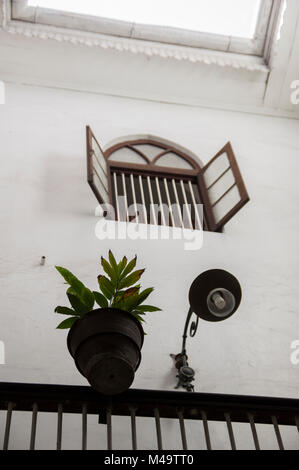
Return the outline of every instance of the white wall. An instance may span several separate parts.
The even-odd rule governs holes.
[[[137,388],[172,390],[175,384],[175,372],[169,354],[180,352],[182,331],[188,307],[187,298],[189,286],[195,277],[208,268],[224,268],[237,276],[243,288],[243,300],[238,312],[230,319],[220,324],[200,323],[197,337],[188,341],[190,364],[196,371],[196,391],[241,394],[298,397],[298,367],[290,363],[291,341],[299,339],[297,237],[299,226],[298,213],[299,121],[165,104],[54,89],[9,84],[7,88],[6,104],[0,107],[1,177],[1,316],[0,339],[6,344],[6,366],[0,366],[0,381],[75,384],[87,384],[75,368],[66,348],[66,332],[54,330],[61,317],[52,313],[57,304],[65,305],[65,285],[54,268],[57,264],[67,267],[88,285],[95,289],[100,259],[111,247],[117,256],[138,254],[140,267],[147,267],[143,285],[156,287],[150,302],[161,307],[163,312],[148,314],[142,362],[133,386]],[[227,225],[224,234],[204,233],[204,247],[196,252],[184,251],[182,241],[99,241],[93,232],[98,219],[93,215],[97,203],[86,181],[85,142],[85,124],[90,125],[101,143],[106,144],[111,140],[122,135],[150,133],[174,141],[196,153],[206,163],[229,139],[232,143],[252,201]],[[42,254],[47,257],[45,266],[38,265]]]

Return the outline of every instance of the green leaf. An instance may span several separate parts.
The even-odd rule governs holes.
[[[108,307],[108,303],[107,299],[100,293],[95,291],[93,292],[95,299],[96,303],[101,307],[103,308],[107,308]]]
[[[146,321],[137,313],[139,312],[134,312],[134,311],[130,313],[141,323],[143,323]]]
[[[161,311],[161,309],[157,307],[148,305],[139,305],[135,308],[140,312],[152,312]]]
[[[135,268],[137,260],[137,256],[135,256],[135,258],[130,261],[126,267],[122,273],[121,271],[121,279],[123,279]]]
[[[77,321],[78,318],[74,317],[70,317],[72,318],[69,318],[60,323],[57,327],[57,329],[66,329],[71,328],[73,324]]]
[[[122,272],[126,266],[127,262],[127,258],[124,256],[122,260],[118,265],[118,274],[119,278],[120,276],[122,273]],[[123,277],[122,275],[121,277]]]
[[[99,275],[98,277],[98,281],[100,289],[104,295],[104,296],[110,300],[113,297],[115,290],[112,283],[111,282],[108,278],[102,275]]]
[[[117,283],[118,277],[118,272],[114,270],[112,266],[102,257],[101,258],[101,264],[104,270],[111,280],[112,283],[115,288]]]
[[[144,302],[149,295],[153,292],[154,288],[148,288],[146,289],[139,294],[138,299],[138,304],[136,305],[139,305]]]
[[[109,250],[109,261],[111,266],[115,272],[118,272],[118,266],[114,256],[111,250]]]
[[[139,295],[140,285],[137,286],[133,287],[132,287],[124,291],[117,292],[114,299],[113,306],[127,311],[130,312],[136,308],[138,306],[139,302]]]
[[[122,280],[119,284],[119,288],[122,289],[128,287],[129,287],[139,281],[140,277],[141,277],[145,270],[143,268],[142,270],[138,270],[134,272],[127,277],[123,279]]]
[[[139,293],[140,285],[137,285],[139,286],[132,287],[126,290],[117,292],[115,296],[115,299],[119,301],[121,300],[125,300],[127,298],[131,296]]]
[[[122,300],[122,308],[128,312],[132,312],[136,307],[138,303],[138,294],[134,294],[136,295],[132,295]]]
[[[69,315],[78,316],[77,312],[67,307],[59,306],[58,305],[55,309],[55,313],[66,315]]]
[[[88,307],[82,303],[75,293],[75,291],[70,287],[67,291],[67,295],[71,305],[75,311],[76,312],[80,315],[82,315],[90,311]]]
[[[94,303],[94,298],[92,292],[84,286],[84,284],[75,277],[70,271],[65,268],[57,266],[56,267],[57,271],[62,275],[65,280],[72,288],[75,294],[84,305],[90,310],[92,310]]]

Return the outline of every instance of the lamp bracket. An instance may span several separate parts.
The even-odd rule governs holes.
[[[186,342],[188,335],[188,330],[191,319],[193,312],[191,308],[190,308],[187,316],[184,328],[183,336],[182,351],[178,354],[169,354],[175,362],[175,366],[178,370],[178,374],[176,377],[178,378],[178,382],[175,388],[183,387],[189,392],[194,392],[194,385],[191,383],[194,381],[195,371],[189,366],[188,362],[188,358],[186,350]],[[191,323],[189,331],[189,335],[194,338],[198,328],[199,318],[200,317],[196,316],[196,320]]]

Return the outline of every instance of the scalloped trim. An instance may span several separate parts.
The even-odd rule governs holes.
[[[216,65],[222,67],[231,67],[237,69],[244,69],[250,71],[256,71],[268,73],[269,69],[266,65],[258,62],[254,59],[250,59],[246,56],[231,54],[224,52],[211,51],[181,46],[167,45],[134,39],[118,38],[98,34],[77,32],[73,30],[66,30],[53,26],[49,26],[30,24],[20,21],[9,21],[6,0],[0,0],[2,5],[2,29],[7,33],[45,40],[53,40],[60,42],[70,43],[74,45],[83,45],[87,47],[99,47],[103,49],[112,49],[121,52],[129,52],[135,54],[142,54],[149,57],[155,56],[166,59],[168,58],[180,61],[188,61],[192,63],[200,63],[208,65]]]

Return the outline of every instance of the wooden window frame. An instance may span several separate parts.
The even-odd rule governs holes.
[[[87,162],[87,180],[99,203],[100,204],[104,204],[105,202],[94,182],[94,178],[93,163],[94,154],[92,140],[94,139],[97,145],[101,151],[107,163],[106,157],[104,152],[97,139],[89,126],[86,126],[86,140]],[[108,164],[107,166],[107,176],[108,186],[107,190],[109,199],[109,203],[112,204],[112,197],[111,182],[110,169],[108,172]]]
[[[112,180],[111,175],[114,170],[120,170],[127,173],[133,170],[151,177],[161,177],[178,179],[183,180],[185,176],[189,181],[192,176],[197,180],[197,187],[200,199],[203,205],[203,223],[205,230],[215,232],[221,232],[224,226],[250,199],[247,191],[235,156],[230,141],[225,145],[206,165],[202,167],[191,156],[174,146],[165,143],[155,139],[135,139],[121,142],[110,147],[105,151],[101,150],[106,163],[109,200],[110,204],[115,206],[115,202],[113,199]],[[217,222],[213,212],[213,207],[236,185],[240,196],[240,201],[227,213]],[[93,169],[92,160],[93,156],[92,143],[92,139],[94,139],[99,148],[102,148],[88,125],[87,128],[87,165],[88,181],[100,205],[105,202],[93,182]],[[234,177],[234,183],[213,205],[209,200],[208,190],[230,169]],[[223,154],[227,155],[229,166],[208,188],[204,179],[205,171]],[[193,169],[183,169],[175,167],[170,167],[160,166],[156,164],[160,158],[168,153],[173,153],[187,162]],[[144,164],[114,161],[112,157],[114,152],[123,148],[127,148],[134,151],[144,160]],[[137,145],[151,145],[162,149],[151,162],[146,155],[138,149],[133,147]]]
[[[205,213],[210,231],[217,232],[222,231],[223,227],[250,199],[242,176],[231,144],[229,141],[202,169],[198,176],[199,180],[199,187],[206,187],[204,180],[204,173],[219,157],[226,153],[230,165],[225,172],[231,169],[235,179],[235,185],[239,192],[240,200],[220,221],[216,222],[213,213],[213,206],[210,201],[208,196],[207,191],[202,191],[202,195]],[[217,178],[213,185],[220,179]]]

